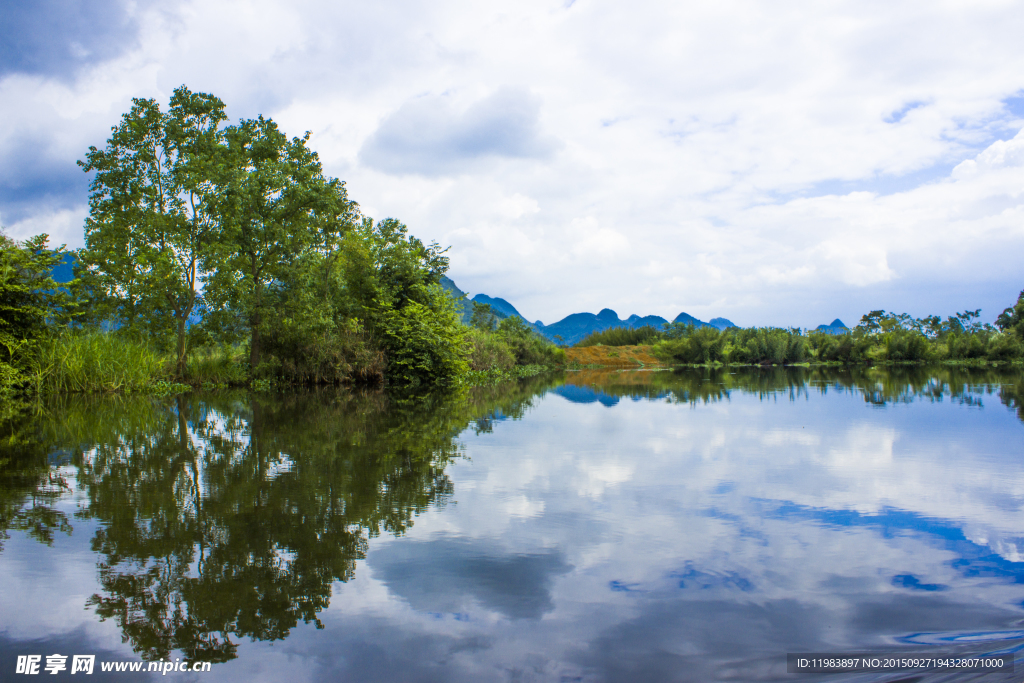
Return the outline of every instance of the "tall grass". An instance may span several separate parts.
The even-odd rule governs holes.
[[[229,345],[200,347],[188,355],[185,366],[182,380],[191,384],[244,384],[247,378],[246,374],[248,358],[246,349]]]
[[[584,347],[600,345],[611,346],[629,346],[651,344],[663,338],[663,333],[653,326],[645,326],[637,328],[615,327],[600,331],[593,332],[576,344],[577,347]]]
[[[32,362],[30,373],[39,390],[56,392],[139,391],[168,376],[169,361],[146,344],[112,333],[97,331],[65,331],[42,341]]]

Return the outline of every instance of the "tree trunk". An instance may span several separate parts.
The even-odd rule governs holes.
[[[177,320],[177,351],[176,349],[177,360],[176,364],[177,368],[177,375],[178,379],[184,378],[185,372],[186,342],[186,325],[187,321],[183,316]]]
[[[258,313],[251,318],[251,333],[250,356],[250,373],[254,373],[260,361],[260,333],[259,329],[260,323],[260,317]]]

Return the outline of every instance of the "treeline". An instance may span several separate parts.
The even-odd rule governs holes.
[[[91,146],[81,167],[92,175],[84,249],[74,252],[74,280],[58,286],[50,274],[70,253],[48,247],[44,235],[20,244],[3,237],[0,247],[0,388],[32,385],[56,390],[129,389],[160,379],[185,383],[275,381],[315,384],[349,382],[406,386],[451,386],[468,374],[479,337],[461,323],[454,302],[438,283],[449,266],[443,248],[415,239],[395,218],[376,221],[362,214],[341,180],[325,176],[318,155],[308,147],[309,135],[289,138],[271,119],[260,117],[226,126],[225,104],[212,94],[194,93],[183,86],[174,91],[166,112],[153,100],[135,99],[103,149]],[[514,329],[501,334],[518,362],[525,355],[514,349],[537,344]]]
[[[510,373],[515,366],[530,367],[561,365],[565,363],[565,352],[535,332],[522,318],[511,316],[499,319],[489,304],[470,302],[473,307],[467,336],[470,346],[469,364],[472,371],[493,373],[500,376]]]
[[[978,322],[980,311],[967,311],[944,319],[934,316],[918,319],[905,314],[896,314],[878,310],[864,315],[856,327],[846,334],[834,334],[796,329],[731,327],[724,330],[673,323],[660,330],[650,326],[635,329],[615,328],[590,335],[576,346],[608,345],[619,346],[642,344],[652,345],[652,354],[668,362],[686,364],[789,364],[811,362],[859,363],[941,361],[1024,361],[1024,291],[1015,305],[1004,310],[994,326]]]

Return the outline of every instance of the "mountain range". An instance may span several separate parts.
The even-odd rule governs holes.
[[[504,299],[483,294],[477,294],[470,299],[450,278],[444,277],[440,283],[451,294],[462,311],[463,322],[468,322],[472,314],[471,302],[490,305],[492,312],[500,319],[512,316],[521,318],[540,334],[553,342],[565,345],[572,345],[593,333],[616,327],[637,328],[647,326],[662,327],[670,322],[664,318],[656,315],[640,316],[634,314],[625,319],[620,319],[616,311],[606,308],[597,313],[575,313],[547,326],[540,320],[530,322],[510,303]],[[682,311],[671,321],[693,325],[697,327],[707,326],[723,329],[737,326],[727,319],[719,317],[706,322],[697,319]]]
[[[440,284],[451,295],[460,311],[463,322],[468,323],[472,314],[472,302],[489,305],[493,313],[500,319],[512,316],[520,317],[532,328],[550,341],[563,345],[572,345],[594,332],[617,327],[636,328],[647,326],[660,327],[670,322],[661,316],[651,315],[641,317],[634,314],[623,320],[613,310],[606,308],[597,313],[574,313],[551,325],[546,325],[540,320],[532,322],[526,320],[513,305],[504,299],[477,293],[471,300],[449,277],[443,276]],[[706,322],[697,319],[682,311],[671,322],[689,324],[697,327],[710,326],[721,330],[737,326],[726,318],[718,317]],[[65,283],[73,279],[74,254],[67,254],[50,274],[57,283]],[[846,333],[850,330],[838,318],[828,325],[819,325],[815,330],[835,334]],[[188,323],[192,324],[202,319],[197,311]]]

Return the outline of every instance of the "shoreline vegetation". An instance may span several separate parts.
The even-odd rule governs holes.
[[[568,350],[554,345],[518,317],[498,318],[488,305],[452,298],[440,284],[450,264],[444,248],[418,240],[394,217],[376,221],[363,214],[341,180],[325,176],[317,154],[307,146],[310,135],[288,138],[271,119],[260,117],[228,125],[221,99],[179,87],[165,113],[154,100],[135,99],[102,150],[91,146],[80,166],[92,175],[84,249],[50,248],[45,234],[18,243],[0,233],[0,403],[10,408],[18,397],[76,392],[177,393],[197,388],[352,385],[417,392],[493,384],[558,369],[677,366],[925,363],[1024,363],[1024,294],[991,325],[978,323],[979,310],[942,319],[871,311],[847,335],[774,328],[712,328],[673,323],[664,327],[614,328],[591,335]],[[71,278],[53,279],[59,268],[72,268]],[[467,321],[461,313],[472,303]]]
[[[864,315],[858,325],[848,332],[839,334],[798,328],[713,328],[671,323],[660,330],[653,327],[631,329],[615,328],[593,333],[578,343],[570,353],[570,363],[644,366],[658,364],[667,366],[832,365],[873,365],[938,363],[959,365],[1024,364],[1024,294],[1022,290],[1014,307],[1004,309],[994,325],[979,323],[980,310],[959,313],[944,320],[937,316],[919,318],[877,310]]]

